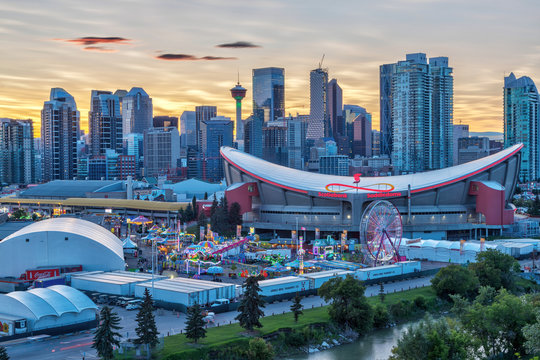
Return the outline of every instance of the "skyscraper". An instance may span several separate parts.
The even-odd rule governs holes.
[[[242,108],[241,103],[244,98],[246,94],[247,90],[240,85],[239,80],[237,84],[234,88],[230,89],[231,95],[236,101],[236,140],[243,140],[244,136],[244,126],[242,118]]]
[[[16,120],[0,118],[0,183],[5,184],[27,184],[35,182],[36,178],[35,173],[36,166],[35,157],[33,131],[32,120]]]
[[[367,111],[364,111],[357,116],[353,122],[353,133],[352,150],[353,158],[355,155],[359,155],[363,157],[372,157],[372,129],[371,114],[367,113]]]
[[[252,81],[253,95],[253,116],[245,122],[244,135],[245,151],[248,153],[258,157],[262,157],[262,131],[263,125],[269,121],[272,121],[280,117],[284,117],[285,112],[284,83],[284,68],[268,67],[270,68],[253,69]]]
[[[380,66],[380,132],[381,154],[390,156],[392,152],[392,77],[395,72],[396,64],[385,64]]]
[[[328,117],[329,121],[332,131],[332,136],[336,142],[338,142],[338,138],[346,135],[345,122],[343,115],[343,95],[341,87],[338,84],[336,78],[329,81],[327,88],[327,101]]]
[[[287,123],[280,118],[281,121],[271,121],[262,129],[263,135],[263,159],[276,164],[286,166],[288,162],[287,149]]]
[[[453,123],[453,87],[452,68],[448,68],[448,58],[444,57],[431,58],[428,64],[425,54],[421,53],[407,54],[405,61],[400,61],[393,67],[388,65],[381,67],[381,74],[387,69],[395,71],[389,75],[391,79],[391,88],[390,95],[384,94],[381,87],[381,113],[386,100],[390,101],[391,111],[390,122],[387,118],[381,128],[381,142],[386,141],[382,145],[384,149],[389,140],[385,137],[389,128],[392,130],[391,150],[393,167],[399,172],[417,172],[446,167],[452,165],[453,147],[452,127]],[[381,116],[381,124],[384,122]]]
[[[436,169],[448,167],[453,165],[453,78],[452,73],[453,69],[448,66],[448,57],[434,57],[429,59],[430,72],[432,83],[432,118],[431,125],[433,154],[432,159],[432,168]]]
[[[330,137],[333,133],[329,119],[327,98],[328,82],[328,71],[319,67],[310,72],[310,121],[309,119],[307,138],[316,140],[325,137]]]
[[[123,134],[125,135],[131,133],[138,133],[142,134],[145,130],[153,127],[153,109],[152,100],[142,88],[134,87],[123,97],[122,104]]]
[[[295,117],[290,117],[286,118],[287,124],[287,134],[286,138],[287,142],[288,158],[287,166],[295,169],[304,170],[304,165],[307,159],[307,150],[306,141],[307,125],[310,117],[306,115],[298,115]]]
[[[91,156],[106,156],[106,149],[111,149],[120,154],[122,153],[123,140],[122,121],[118,96],[114,95],[109,91],[92,90],[90,108],[88,119],[89,119]]]
[[[201,125],[202,121],[207,121],[216,116],[217,114],[217,106],[197,106],[195,110],[196,130],[196,140],[197,150],[202,153],[202,138]]]
[[[181,146],[186,147],[190,146],[195,148],[197,144],[196,121],[196,111],[184,111],[180,117],[180,126]]]
[[[224,178],[223,161],[220,154],[220,148],[223,146],[233,146],[233,123],[230,118],[222,117],[216,117],[201,123],[202,138],[202,149],[203,151],[205,164],[203,177],[204,179],[216,182],[220,181]]]
[[[144,138],[143,150],[144,156],[144,176],[156,176],[166,174],[169,170],[177,167],[177,162],[180,157],[180,141],[178,129],[174,127],[169,127],[165,128],[152,128],[145,131],[143,136]]]
[[[520,143],[524,145],[521,154],[520,181],[536,181],[540,176],[539,151],[539,144],[540,128],[539,103],[540,100],[538,91],[532,79],[526,76],[516,78],[512,72],[509,76],[504,78],[504,148]]]
[[[468,138],[469,136],[469,125],[463,124],[455,124],[457,125],[453,125],[453,162],[454,166],[459,164],[458,155],[458,140],[462,138]]]
[[[42,177],[43,181],[59,180],[70,180],[77,175],[77,141],[79,137],[79,115],[74,98],[62,88],[51,88],[50,100],[45,102],[41,114],[41,136],[43,149],[42,152]]]

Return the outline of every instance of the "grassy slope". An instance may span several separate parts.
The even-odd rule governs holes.
[[[301,328],[310,324],[327,322],[329,318],[326,306],[313,309],[308,309],[304,310],[304,314],[300,317],[298,323],[294,323],[294,318],[292,313],[283,314],[266,317],[260,320],[264,327],[259,330],[259,334],[264,335],[274,332],[281,328]],[[200,344],[212,349],[236,342],[244,338],[240,333],[245,331],[237,324],[208,328],[207,337],[200,340]],[[435,293],[430,286],[427,287],[409,290],[401,292],[386,294],[385,303],[388,306],[403,300],[408,300],[413,301],[417,296],[422,295],[427,299],[436,297]],[[193,347],[185,337],[185,335],[174,335],[165,338],[164,348],[162,354],[164,356],[175,353],[181,353],[194,351]],[[379,302],[379,297],[369,297],[368,301],[372,306]]]

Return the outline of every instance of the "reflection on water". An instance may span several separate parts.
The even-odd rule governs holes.
[[[418,322],[411,322],[398,325],[392,328],[377,330],[353,343],[339,346],[323,351],[311,354],[307,354],[290,359],[293,360],[332,360],[355,359],[386,360],[391,354],[392,347],[396,345],[398,340],[401,335],[409,326]]]

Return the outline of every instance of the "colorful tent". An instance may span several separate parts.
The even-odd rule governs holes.
[[[129,238],[127,238],[123,240],[123,249],[136,249],[139,247]]]
[[[133,219],[129,220],[129,223],[132,223],[138,225],[148,224],[153,222],[153,221],[143,216],[139,216]]]
[[[210,274],[219,274],[223,273],[223,268],[219,266],[210,266],[212,267],[208,268],[206,272]]]

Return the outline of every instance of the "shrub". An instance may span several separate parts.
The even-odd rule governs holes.
[[[385,305],[381,304],[377,304],[374,309],[374,322],[373,326],[376,328],[381,328],[385,327],[389,324],[390,320],[390,315]]]
[[[421,294],[414,299],[414,303],[415,307],[421,310],[425,310],[427,309],[427,305],[426,300]]]

